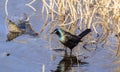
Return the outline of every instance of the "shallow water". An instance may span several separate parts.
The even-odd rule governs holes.
[[[6,42],[6,36],[7,32],[5,20],[4,20],[6,15],[5,14],[4,8],[5,0],[0,0],[0,43],[0,72],[43,72],[41,71],[50,72],[115,72],[115,70],[119,68],[119,64],[115,63],[117,59],[114,52],[116,46],[115,41],[116,41],[114,37],[110,37],[109,40],[109,42],[113,42],[112,45],[109,43],[108,42],[104,48],[102,48],[101,44],[97,46],[99,47],[95,50],[95,48],[97,47],[88,45],[87,47],[90,51],[85,50],[82,46],[84,46],[80,43],[78,47],[74,48],[72,57],[69,54],[69,49],[66,50],[68,50],[67,55],[64,51],[64,47],[57,41],[57,37],[55,35],[56,39],[52,40],[52,47],[50,47],[50,43],[42,37],[34,37],[27,35],[22,35],[10,42]],[[8,17],[14,21],[15,21],[22,17],[22,14],[25,13],[29,15],[36,13],[32,16],[30,17],[30,21],[33,28],[38,33],[43,23],[41,12],[42,4],[41,0],[40,2],[39,0],[32,4],[37,10],[35,13],[31,8],[25,6],[25,3],[28,3],[32,0],[10,0],[8,4],[8,9],[9,13]]]

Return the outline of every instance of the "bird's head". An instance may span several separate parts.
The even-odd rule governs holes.
[[[61,36],[64,32],[61,28],[57,28],[52,32],[50,33],[53,34],[58,34],[56,35]]]
[[[50,33],[53,34],[58,34],[59,33],[59,29],[57,28],[52,32]]]

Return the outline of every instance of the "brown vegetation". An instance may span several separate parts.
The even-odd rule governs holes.
[[[43,32],[49,23],[50,27],[50,32],[55,28],[53,27],[57,27],[57,26],[61,27],[70,32],[73,33],[78,30],[80,31],[85,29],[87,28],[91,28],[93,31],[91,36],[93,36],[93,34],[97,34],[101,36],[98,38],[94,37],[94,40],[96,41],[92,41],[97,43],[99,42],[103,42],[105,44],[107,41],[109,35],[113,34],[119,34],[120,32],[120,0],[49,0],[49,2],[46,2],[46,0],[42,0],[43,4],[42,13],[43,17],[46,19],[40,32]],[[117,36],[118,44],[117,55],[119,55],[120,49],[120,39],[119,35]],[[99,31],[100,30],[102,31]]]

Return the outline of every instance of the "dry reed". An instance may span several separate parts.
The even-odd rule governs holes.
[[[107,40],[109,35],[113,34],[111,33],[118,34],[120,33],[120,0],[49,0],[49,2],[45,1],[47,0],[42,0],[43,3],[42,14],[44,18],[45,19],[46,19],[40,32],[40,33],[47,29],[48,28],[47,25],[51,26],[50,27],[50,33],[54,28],[54,27],[58,26],[63,28],[68,31],[72,33],[75,33],[76,30],[83,30],[87,28],[91,28],[93,31],[93,33],[95,33],[99,35],[100,37],[98,38],[94,37],[95,40],[97,40],[92,42],[103,42],[104,44],[109,40]],[[120,39],[118,35],[118,44],[117,55],[120,55],[118,52],[120,52]],[[99,29],[101,29],[101,35]],[[92,33],[91,37],[93,35]]]

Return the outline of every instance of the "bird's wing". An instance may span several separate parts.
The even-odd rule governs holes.
[[[79,42],[80,40],[78,36],[74,35],[71,34],[67,32],[66,35],[66,37],[69,41],[74,42]]]

